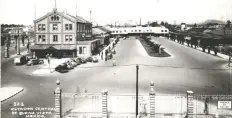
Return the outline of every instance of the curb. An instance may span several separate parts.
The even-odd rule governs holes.
[[[24,90],[24,88],[22,88],[22,89],[9,97],[1,101],[2,102],[3,102],[13,97],[18,94]]]

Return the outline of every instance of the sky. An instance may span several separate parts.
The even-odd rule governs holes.
[[[90,20],[90,9],[91,11],[91,21],[95,24],[101,25],[110,24],[123,24],[127,23],[132,24],[139,24],[140,17],[142,24],[153,21],[166,21],[172,25],[175,21],[177,24],[182,22],[189,23],[197,23],[202,22],[208,19],[214,19],[226,21],[232,19],[232,0],[56,0],[56,6],[59,12],[67,11],[68,14],[81,16],[87,20]],[[0,0],[0,24],[16,24],[33,25],[33,20],[42,16],[51,11],[55,6],[55,0]],[[77,7],[77,12],[75,11]]]

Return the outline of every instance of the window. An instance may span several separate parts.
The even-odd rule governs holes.
[[[167,32],[167,30],[164,31]]]
[[[137,30],[134,31],[137,32]]]
[[[115,33],[115,31],[111,31],[114,33]]]
[[[42,30],[42,24],[38,24],[38,29],[39,31]]]
[[[46,29],[46,28],[45,24],[42,24],[42,30],[45,31]]]
[[[58,30],[58,24],[53,24],[53,30]]]
[[[149,32],[149,30],[146,31]]]
[[[83,47],[83,53],[86,54],[87,54],[87,48],[85,47]]]
[[[69,24],[69,30],[72,30],[72,24]]]
[[[45,42],[46,41],[45,36],[46,35],[42,35],[42,42]]]
[[[45,42],[46,41],[45,36],[46,35],[38,35],[38,42]]]
[[[138,31],[141,32],[141,30]]]
[[[79,47],[79,54],[82,54],[83,50],[82,52],[82,47]]]
[[[40,35],[38,35],[38,42],[41,42],[42,38],[42,36]]]
[[[121,29],[120,32],[121,33],[122,33]]]
[[[79,32],[79,24],[77,24],[77,32]]]
[[[68,24],[65,24],[65,30],[68,30],[69,28]]]
[[[133,30],[130,31],[133,32]]]
[[[67,35],[65,35],[65,41],[67,42],[69,40],[69,36]]]
[[[58,42],[58,35],[53,35],[53,42]]]
[[[69,35],[69,41],[72,41],[72,35]]]
[[[163,32],[163,30],[160,31]]]
[[[118,33],[118,31],[115,32]]]
[[[81,46],[80,48],[79,46],[79,54],[87,54],[87,48],[85,46]]]
[[[82,25],[80,23],[79,28],[80,26],[80,32],[82,32]]]
[[[123,31],[126,32],[126,30]]]

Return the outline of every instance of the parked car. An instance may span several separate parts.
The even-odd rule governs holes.
[[[26,56],[26,60],[28,61],[34,58],[31,57],[33,56]]]
[[[69,61],[66,62],[68,69],[74,69],[74,66],[76,65],[74,65]]]
[[[82,64],[87,63],[87,62],[85,58],[80,58],[80,61]]]
[[[87,63],[86,59],[78,57],[78,58],[75,59],[75,61],[76,61],[80,64],[82,64]]]
[[[73,67],[75,67],[79,64],[73,59],[70,59],[69,62]]]
[[[107,59],[112,59],[113,57],[112,53],[108,53],[107,55]]]
[[[68,72],[69,70],[66,63],[65,63],[58,65],[55,69],[55,71],[62,73]]]
[[[95,62],[99,62],[98,61],[97,57],[93,57],[93,61],[91,62],[97,63]]]
[[[45,61],[38,59],[31,59],[27,62],[27,66],[36,65],[45,63],[43,62]]]
[[[21,64],[25,64],[27,61],[26,56],[22,55],[20,56],[18,56],[14,58],[14,64],[18,65]]]
[[[85,60],[88,62],[92,62],[93,60],[93,58],[91,57],[89,57]]]

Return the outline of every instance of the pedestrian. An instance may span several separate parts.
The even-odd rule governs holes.
[[[114,58],[113,61],[113,66],[116,66],[116,62]]]

